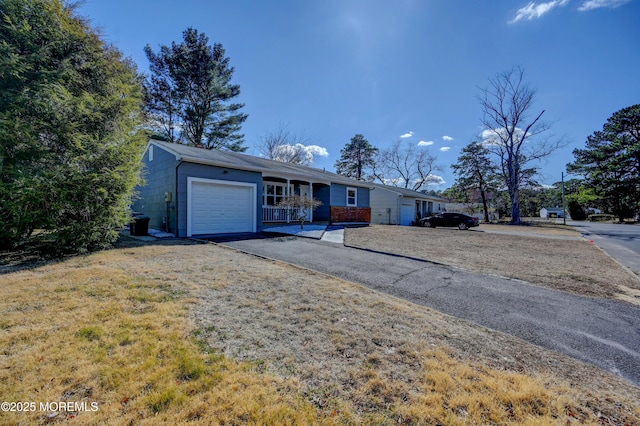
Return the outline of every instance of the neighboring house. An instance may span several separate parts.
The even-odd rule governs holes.
[[[443,211],[445,200],[442,198],[411,190],[397,187],[379,184],[372,184],[372,189],[370,193],[371,211],[371,222],[379,224],[404,225],[411,225],[418,217],[422,218],[428,215]]]
[[[234,233],[257,232],[270,223],[292,222],[298,213],[276,205],[289,194],[310,195],[324,204],[308,215],[308,221],[329,223],[342,222],[370,222],[369,194],[371,185],[323,170],[265,159],[238,153],[210,150],[155,140],[151,139],[143,155],[143,161],[146,184],[136,189],[140,198],[133,204],[133,210],[150,217],[149,227],[171,232],[180,237]]]
[[[564,210],[561,208],[542,208],[540,211],[540,217],[543,218],[554,218],[552,217],[560,218],[564,218]]]

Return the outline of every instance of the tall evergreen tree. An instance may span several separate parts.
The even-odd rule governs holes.
[[[374,163],[374,155],[378,152],[378,148],[374,147],[366,140],[362,134],[356,134],[351,140],[341,151],[341,158],[337,161],[335,165],[337,173],[349,177],[359,180],[372,180],[372,176],[366,174],[367,170],[373,169]]]
[[[142,122],[143,91],[141,81],[133,64],[123,58],[120,52],[103,42],[87,22],[74,14],[74,9],[61,0],[1,0],[0,5],[0,151],[0,248],[39,247],[49,255],[98,249],[111,244],[129,218],[128,206],[135,186],[139,181],[139,159],[146,139],[135,130]]]
[[[158,53],[154,53],[149,44],[145,48],[145,52],[150,62],[151,75],[146,81],[147,95],[147,108],[155,125],[159,128],[164,137],[171,141],[185,142],[194,146],[202,145],[209,149],[223,149],[240,152],[246,151],[247,147],[243,147],[243,135],[238,133],[248,115],[240,112],[244,104],[230,102],[240,94],[240,85],[230,84],[234,71],[221,43],[216,43],[210,46],[208,36],[192,28],[183,31],[183,42],[178,44],[174,41],[170,47],[163,45]]]
[[[568,171],[582,175],[586,178],[586,186],[593,188],[605,203],[608,210],[618,216],[621,222],[627,216],[640,210],[640,104],[620,109],[610,117],[604,125],[602,131],[597,131],[587,138],[585,149],[577,149],[573,151],[576,161],[568,165]]]
[[[480,195],[483,205],[485,222],[489,222],[487,198],[487,192],[496,189],[498,177],[489,157],[490,153],[486,147],[477,141],[474,141],[462,149],[462,155],[458,157],[458,162],[452,166],[454,172],[458,177],[456,184],[461,188],[470,191],[478,191]]]

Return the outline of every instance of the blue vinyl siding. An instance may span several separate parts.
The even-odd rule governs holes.
[[[143,164],[143,176],[145,180],[145,184],[135,189],[138,195],[132,206],[134,212],[138,212],[150,217],[149,228],[161,230],[164,229],[164,219],[167,214],[167,204],[164,197],[166,192],[172,192],[172,199],[169,212],[170,222],[170,232],[176,233],[176,192],[175,188],[176,176],[176,168],[177,162],[175,156],[156,146],[151,146],[148,148],[153,151],[153,160],[149,162],[150,156],[149,150],[144,155],[142,160]]]
[[[314,184],[313,193],[313,198],[314,198],[322,202],[322,205],[317,208],[313,213],[313,220],[317,222],[328,222],[330,219],[330,194],[331,190],[330,186],[319,184]]]
[[[370,207],[370,199],[369,188],[360,187],[356,186],[349,186],[341,184],[332,184],[331,187],[330,206],[344,207],[347,206],[346,199],[347,191],[347,187],[357,188],[357,207]]]

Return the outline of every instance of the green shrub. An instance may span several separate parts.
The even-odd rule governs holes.
[[[589,221],[612,221],[616,219],[617,218],[613,215],[609,214],[593,214],[588,216]]]
[[[142,121],[143,90],[135,66],[114,48],[104,43],[84,19],[74,16],[73,8],[60,0],[5,0],[0,3],[0,41],[0,139],[0,249],[24,248],[55,256],[67,253],[91,251],[110,245],[128,220],[127,208],[140,175],[139,159],[146,141],[144,134],[135,131]]]

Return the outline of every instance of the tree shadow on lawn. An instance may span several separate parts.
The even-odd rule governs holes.
[[[19,249],[18,250],[0,251],[0,276],[2,275],[41,267],[62,262],[72,258],[88,256],[96,252],[70,254],[57,257],[48,257],[37,250]],[[147,245],[186,245],[201,244],[202,242],[180,239],[159,239],[152,241],[142,241],[122,234],[115,243],[110,247],[103,250],[108,250],[132,248]]]
[[[111,247],[104,250],[125,249],[152,245],[167,246],[184,246],[202,244],[210,242],[220,243],[256,239],[288,239],[297,237],[288,236],[281,234],[251,233],[244,234],[234,234],[205,236],[200,238],[169,238],[157,239],[150,241],[137,239],[133,237],[121,234],[116,242]],[[49,258],[36,251],[23,250],[0,251],[0,276],[6,274],[40,267],[61,262],[71,258],[87,256],[93,253],[71,254],[53,258]]]

